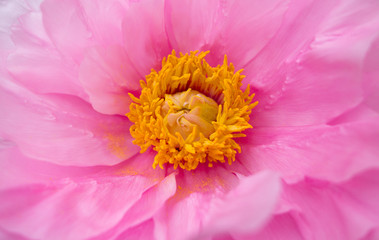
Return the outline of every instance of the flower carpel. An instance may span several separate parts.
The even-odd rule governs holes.
[[[165,119],[165,124],[170,133],[174,135],[179,132],[184,140],[188,138],[190,134],[194,132],[198,134],[194,140],[196,141],[200,139],[199,134],[203,134],[203,136],[208,138],[215,130],[212,124],[216,119],[218,111],[218,104],[212,99],[192,89],[188,89],[187,91],[172,94],[165,94],[165,101],[162,107],[162,115],[167,117]],[[198,128],[198,131],[197,131],[193,128]]]

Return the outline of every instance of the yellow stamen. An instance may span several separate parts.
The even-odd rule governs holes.
[[[140,81],[142,90],[139,98],[129,94],[133,102],[130,106],[130,112],[126,115],[134,124],[130,129],[131,135],[136,139],[132,142],[141,147],[141,153],[146,151],[151,145],[157,153],[153,165],[154,169],[158,164],[162,169],[165,163],[173,164],[174,169],[178,167],[188,170],[193,170],[201,163],[207,163],[210,168],[216,162],[224,163],[226,159],[230,165],[235,159],[236,152],[242,152],[240,147],[233,138],[246,136],[240,132],[252,127],[249,123],[249,115],[258,102],[252,102],[254,94],[250,95],[250,86],[244,92],[240,89],[242,80],[245,76],[241,75],[242,70],[235,72],[232,64],[228,64],[226,55],[222,66],[212,67],[203,59],[209,52],[195,52],[177,57],[174,50],[168,57],[163,59],[161,71],[157,72],[153,69],[150,74],[146,76],[146,81]]]

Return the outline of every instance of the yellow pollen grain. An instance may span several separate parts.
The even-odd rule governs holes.
[[[133,143],[141,146],[141,153],[147,150],[151,145],[157,153],[154,159],[153,167],[159,166],[163,168],[165,164],[171,164],[175,169],[178,167],[188,170],[196,169],[199,164],[206,164],[211,168],[216,162],[232,164],[235,160],[236,153],[241,151],[240,146],[233,140],[238,137],[244,137],[243,131],[252,127],[249,123],[251,110],[256,106],[258,102],[252,102],[254,94],[250,94],[250,87],[242,91],[242,80],[245,76],[241,75],[242,70],[235,71],[233,64],[228,64],[226,55],[223,64],[212,68],[204,59],[208,52],[193,52],[177,57],[175,51],[162,61],[162,69],[158,72],[152,69],[145,81],[141,80],[140,83],[142,90],[139,97],[129,94],[133,101],[130,106],[130,112],[126,115],[134,124],[130,129],[131,134],[135,139]],[[167,110],[163,109],[166,96],[185,91],[190,89],[195,90],[216,101],[219,106],[216,119],[211,122],[214,129],[208,138],[195,126],[190,134],[184,138],[179,132],[174,133],[169,131]],[[170,103],[169,113],[175,113],[175,106]]]
[[[106,134],[105,137],[108,141],[108,149],[115,155],[121,159],[126,158],[127,156],[128,150],[124,143],[126,142],[125,136],[119,135]]]

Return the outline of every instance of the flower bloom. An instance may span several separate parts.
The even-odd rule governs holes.
[[[366,0],[330,1],[293,0],[245,1],[142,0],[138,1],[106,0],[67,0],[9,1],[0,2],[0,197],[0,239],[373,239],[379,239],[379,93],[379,2]]]

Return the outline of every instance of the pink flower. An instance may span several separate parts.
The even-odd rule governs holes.
[[[379,93],[379,2],[362,0],[334,1],[293,0],[289,1],[192,1],[53,0],[35,1],[9,0],[0,2],[0,156],[0,239],[379,239],[379,233]],[[152,168],[156,152],[150,147],[142,154],[129,130],[134,123],[125,116],[132,101],[128,93],[139,97],[141,90],[140,81],[153,69],[160,71],[162,59],[173,51],[178,52],[211,51],[204,59],[212,66],[223,63],[224,54],[237,69],[244,69],[243,90],[249,84],[259,104],[252,110],[250,124],[254,128],[245,130],[246,137],[235,140],[242,149],[232,164],[217,162],[211,168],[203,162],[190,171],[165,163],[163,168]]]

